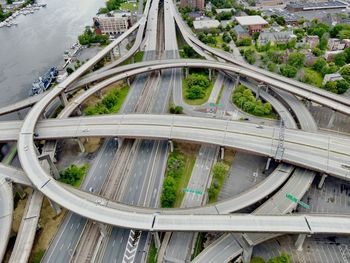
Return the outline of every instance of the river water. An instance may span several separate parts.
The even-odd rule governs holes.
[[[21,15],[17,17],[15,21],[18,22],[18,26],[9,28],[5,27],[0,29],[0,107],[8,105],[27,97],[31,88],[31,83],[38,77],[47,71],[49,67],[59,65],[63,60],[63,52],[68,49],[77,41],[77,37],[84,29],[86,25],[92,25],[92,18],[96,13],[100,7],[104,5],[105,0],[43,0],[38,3],[47,3],[47,7],[41,9],[30,15],[25,16]]]

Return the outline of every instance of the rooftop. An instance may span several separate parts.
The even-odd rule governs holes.
[[[268,24],[268,22],[260,16],[256,15],[252,16],[245,16],[235,17],[235,18],[239,24],[243,26],[256,25],[264,25]]]
[[[220,24],[221,23],[217,20],[201,20],[197,21],[193,21],[193,27],[196,29],[213,28],[215,28],[219,26]]]
[[[286,5],[293,8],[303,8],[304,10],[319,9],[342,8],[341,7],[345,8],[348,6],[347,4],[340,1],[331,1],[327,2],[322,2],[308,3],[292,2]]]

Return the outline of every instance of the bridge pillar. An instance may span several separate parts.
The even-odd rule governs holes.
[[[61,94],[59,96],[62,106],[66,106],[68,104],[68,100],[66,94],[63,92],[61,92]]]
[[[19,120],[22,120],[22,116],[19,110],[17,111],[16,112]]]
[[[76,138],[75,140],[78,144],[80,150],[83,154],[85,152],[85,148],[84,145],[80,139],[81,138]]]
[[[318,185],[318,189],[321,189],[323,187],[325,180],[326,179],[328,175],[324,173],[323,173],[319,183]]]
[[[54,211],[56,216],[60,214],[62,210],[61,209],[59,205],[55,202],[50,199],[48,199],[50,204],[50,205]]]
[[[130,78],[127,78],[127,83],[129,87],[131,87]]]
[[[60,177],[59,172],[53,162],[52,158],[49,154],[45,154],[38,157],[39,160],[46,160],[48,162],[49,166],[54,178],[57,179],[61,178]]]
[[[257,87],[256,98],[256,100],[258,100],[260,96],[260,91],[261,87],[260,83]]]
[[[109,54],[110,56],[111,61],[114,61],[114,54],[113,49],[112,49]]]
[[[311,101],[310,100],[306,100],[305,103],[305,107],[306,105],[307,109],[311,109]]]
[[[189,72],[189,68],[186,67],[185,70],[185,78],[188,78]]]
[[[212,69],[209,69],[209,80],[212,80]]]
[[[121,51],[120,44],[118,44],[118,47],[119,57],[121,57]]]
[[[103,238],[107,236],[107,226],[105,224],[99,223],[98,222],[98,227],[101,235]]]
[[[332,114],[330,118],[329,122],[327,126],[327,128],[332,128],[334,124],[335,117],[336,111],[334,110],[333,109]]]
[[[80,105],[75,109],[77,110],[75,110],[77,115],[80,116],[82,115],[81,105]]]
[[[250,246],[243,249],[243,263],[250,263],[252,255],[253,249],[253,248],[254,247]]]
[[[131,58],[131,62],[132,64],[135,63],[135,59],[133,55]]]
[[[306,238],[306,234],[299,234],[297,239],[295,243],[295,248],[296,246],[297,251],[302,251],[303,249],[303,244]]]
[[[224,147],[220,147],[220,159],[223,160],[224,158],[224,149],[225,151]]]
[[[17,192],[20,198],[23,199],[25,198],[27,194],[26,193],[23,189],[23,187],[21,185],[17,184],[13,184],[15,189],[15,192]]]
[[[267,85],[265,85],[265,92],[268,93],[269,91],[269,86]]]
[[[99,99],[102,99],[102,91],[100,90],[96,92],[96,96],[97,95]]]
[[[152,232],[152,234],[154,241],[155,245],[158,251],[160,249],[161,245],[159,234],[158,232]]]
[[[271,161],[271,157],[269,157],[266,164],[265,169],[266,170],[268,170],[270,166]]]
[[[235,87],[235,88],[238,87],[238,86],[240,82],[240,75],[238,74],[236,78]]]
[[[171,140],[168,141],[170,148],[170,152],[173,152],[174,150],[174,148],[173,141]]]

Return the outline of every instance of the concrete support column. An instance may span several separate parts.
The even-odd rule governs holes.
[[[82,111],[81,106],[80,104],[76,109],[76,113],[79,117],[80,116],[82,115]]]
[[[116,138],[117,140],[117,148],[119,149],[121,147],[124,140],[123,138],[118,138],[120,137]]]
[[[187,78],[189,74],[189,68],[185,68],[185,78]]]
[[[306,100],[305,103],[305,107],[306,105],[307,109],[311,109],[311,101],[310,100]]]
[[[132,64],[135,63],[135,59],[133,55],[131,58],[131,62]]]
[[[103,238],[107,236],[107,228],[105,224],[99,223],[98,224],[99,230],[101,235]]]
[[[66,94],[63,92],[62,91],[59,97],[62,105],[62,106],[66,106],[68,104],[68,100]]]
[[[89,85],[87,84],[84,89],[87,90],[89,89]]]
[[[327,128],[332,128],[334,124],[335,117],[336,111],[334,110],[333,109],[332,114],[330,118],[329,122],[327,126]]]
[[[48,198],[50,205],[54,211],[56,216],[60,214],[62,211],[59,205],[55,202],[49,199]]]
[[[48,163],[50,167],[51,173],[52,171],[53,176],[55,179],[59,179],[60,177],[59,172],[54,164],[52,159],[50,155],[48,154],[44,154],[46,155],[42,155],[37,158],[40,160],[46,160]]]
[[[251,247],[244,248],[243,251],[243,263],[250,263],[252,255],[253,249],[253,247],[249,246]]]
[[[99,99],[102,99],[102,91],[100,90],[96,92],[96,96],[97,95]]]
[[[223,160],[224,158],[224,149],[225,151],[224,147],[220,147],[220,159]]]
[[[22,120],[22,117],[20,111],[18,111],[16,112],[19,120]]]
[[[114,55],[113,48],[110,52],[110,57],[111,61],[114,61]]]
[[[17,184],[13,184],[14,186],[15,192],[17,192],[20,198],[23,199],[25,198],[27,194],[26,193],[23,189],[23,187],[21,185]]]
[[[328,175],[324,173],[323,173],[319,183],[318,185],[318,189],[321,189],[323,187],[325,180],[326,179]]]
[[[119,55],[121,58],[121,50],[120,45],[119,43],[118,48]]]
[[[265,85],[265,90],[267,94],[269,91],[269,86],[267,85]]]
[[[44,110],[41,114],[41,119],[46,120],[44,119],[48,119],[47,118],[45,111]]]
[[[236,78],[235,87],[239,87],[238,86],[240,82],[240,75],[238,74]]]
[[[155,245],[158,251],[160,249],[161,245],[159,234],[158,232],[152,232],[152,234],[154,241]]]
[[[127,78],[126,80],[129,87],[131,87],[130,78]]]
[[[84,153],[85,152],[85,148],[83,143],[82,142],[80,138],[76,138],[75,141],[77,142],[81,152]]]
[[[271,158],[269,157],[266,164],[265,169],[266,170],[268,170],[271,162]]]
[[[209,80],[212,80],[212,69],[209,69]]]
[[[173,152],[174,150],[174,148],[173,141],[171,140],[168,141],[170,148],[170,152]]]
[[[297,251],[302,251],[303,249],[303,244],[306,238],[306,234],[299,234],[297,239],[295,243],[295,248],[296,246]]]
[[[258,85],[257,88],[256,96],[256,100],[258,100],[260,96],[260,93],[261,85]]]

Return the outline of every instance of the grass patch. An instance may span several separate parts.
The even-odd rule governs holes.
[[[142,61],[143,60],[144,52],[145,51],[138,51],[140,52],[136,52],[134,55],[134,63],[137,63]],[[121,65],[125,65],[132,64],[132,57],[130,57],[122,63],[121,64]]]
[[[213,203],[216,202],[219,194],[223,185],[229,169],[229,166],[223,162],[219,162],[214,165],[213,170],[213,177],[211,185],[209,189],[208,188],[209,203]]]
[[[192,149],[188,149],[189,146],[186,147],[179,143],[174,145],[174,151],[170,153],[168,157],[166,173],[163,185],[163,188],[161,198],[161,206],[170,208],[173,207],[180,207],[184,194],[183,189],[187,186],[192,173],[193,168],[195,163],[196,155],[197,150],[198,152],[198,146],[195,151]]]
[[[149,250],[147,261],[147,263],[156,263],[157,261],[157,250],[155,246],[154,242],[152,242]]]
[[[31,261],[31,263],[40,263],[41,260],[44,255],[45,251],[46,250],[37,250],[39,251],[35,252]]]
[[[120,87],[110,90],[105,96],[104,95],[102,100],[98,102],[94,105],[88,106],[88,107],[84,109],[84,114],[89,116],[90,115],[94,115],[109,114],[118,113],[127,95],[129,90],[129,86],[125,86],[121,88],[118,88]]]
[[[191,257],[191,261],[200,254],[200,253],[203,249],[203,245],[204,233],[199,232],[197,238],[194,249],[194,251]]]
[[[194,155],[186,155],[185,153],[185,162],[183,175],[179,181],[178,190],[176,194],[176,199],[174,205],[174,207],[180,207],[185,193],[182,189],[186,188],[191,177],[192,171],[195,164],[196,158],[196,156]]]
[[[76,187],[80,187],[80,185],[87,172],[89,168],[89,164],[85,164],[81,166],[77,166],[74,164],[73,164],[61,172],[60,173],[60,177],[59,181],[69,184]]]
[[[183,92],[183,96],[186,103],[190,105],[201,105],[207,102],[209,98],[214,85],[212,80],[211,82],[208,78],[208,75],[201,73],[198,73],[194,74],[190,74],[189,77],[184,79],[182,83]],[[191,87],[190,88],[189,81],[192,77],[197,75],[198,76],[203,76],[207,78],[208,80],[208,85],[206,86],[195,85]],[[200,95],[190,98],[189,95],[192,92],[191,89],[196,88],[200,89],[199,91]]]
[[[125,2],[121,4],[120,9],[120,10],[125,11],[137,11],[137,3]]]
[[[301,81],[308,84],[318,87],[322,87],[323,78],[321,74],[310,68],[304,68],[304,76],[299,80]]]

